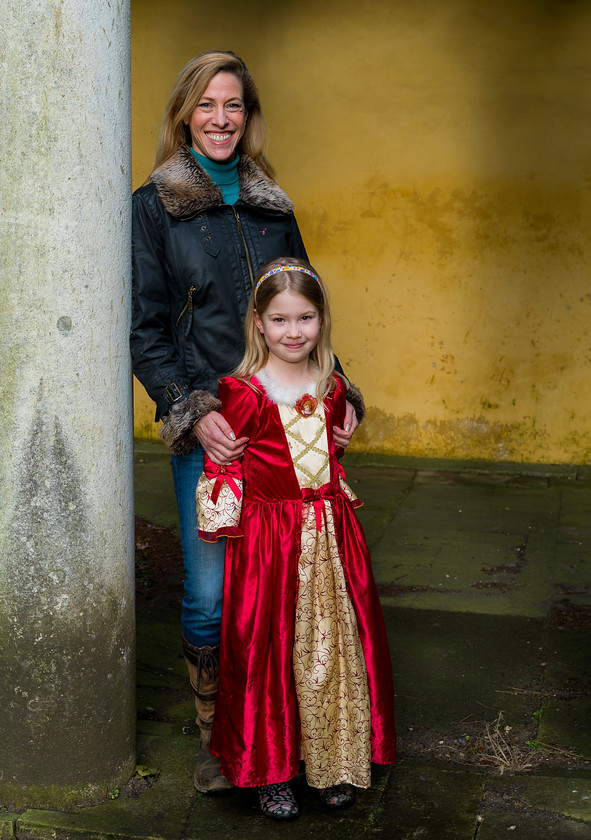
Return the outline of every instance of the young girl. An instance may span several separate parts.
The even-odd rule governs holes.
[[[220,757],[222,772],[235,786],[256,787],[263,813],[278,820],[298,817],[298,808],[289,783],[304,760],[308,785],[319,789],[323,804],[336,809],[354,801],[349,785],[369,788],[371,761],[388,765],[395,762],[394,699],[386,632],[365,539],[353,509],[361,504],[344,480],[332,434],[333,426],[343,425],[346,386],[335,370],[330,341],[330,318],[325,289],[317,273],[305,261],[286,258],[269,262],[258,274],[246,322],[246,353],[234,376],[221,379],[219,393],[223,413],[237,437],[249,437],[242,461],[219,467],[207,459],[197,490],[199,537],[207,541],[229,536],[226,560],[220,655],[220,682],[210,751]]]

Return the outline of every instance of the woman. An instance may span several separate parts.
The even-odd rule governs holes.
[[[133,307],[131,345],[134,372],[156,404],[156,420],[162,419],[161,436],[171,450],[174,483],[179,513],[185,575],[182,615],[183,647],[195,700],[201,739],[194,779],[196,789],[207,794],[230,788],[208,748],[216,698],[224,558],[224,543],[207,544],[198,542],[194,492],[202,471],[204,449],[215,463],[226,464],[241,456],[247,438],[238,438],[218,411],[217,380],[232,371],[244,354],[243,323],[254,277],[260,266],[283,253],[307,259],[291,202],[275,181],[272,169],[263,152],[265,136],[262,112],[255,84],[242,60],[230,52],[208,51],[191,60],[179,74],[166,107],[152,181],[136,191],[133,201]],[[346,447],[358,422],[353,403],[362,414],[362,399],[351,385],[344,428],[335,430],[336,443]]]

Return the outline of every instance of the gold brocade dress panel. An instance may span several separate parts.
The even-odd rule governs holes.
[[[370,705],[366,668],[355,615],[348,593],[340,556],[330,499],[321,499],[321,514],[314,503],[304,503],[298,578],[293,666],[301,723],[302,757],[305,762],[307,782],[314,787],[323,788],[342,783],[349,783],[361,787],[369,787],[371,782]],[[300,488],[316,489],[330,481],[328,446],[324,413],[320,406],[311,416],[302,417],[292,406],[278,405]]]

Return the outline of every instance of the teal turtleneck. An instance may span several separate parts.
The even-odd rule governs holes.
[[[233,160],[228,162],[218,162],[211,159],[198,153],[191,147],[191,151],[196,160],[203,168],[216,185],[221,189],[225,203],[232,205],[237,201],[240,188],[238,169],[239,155],[237,154]]]

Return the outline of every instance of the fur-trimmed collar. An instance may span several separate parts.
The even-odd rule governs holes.
[[[263,387],[269,400],[277,404],[283,404],[293,407],[300,398],[307,394],[317,397],[317,384],[314,380],[310,380],[305,386],[287,386],[277,382],[271,378],[265,369],[261,369],[254,375]]]
[[[165,209],[175,218],[184,219],[192,218],[200,212],[224,204],[222,192],[195,159],[188,146],[183,146],[153,172],[151,178],[155,185],[160,199]],[[250,157],[241,154],[238,167],[240,183],[239,201],[253,206],[285,213],[293,212],[293,204],[277,183],[268,177]]]

